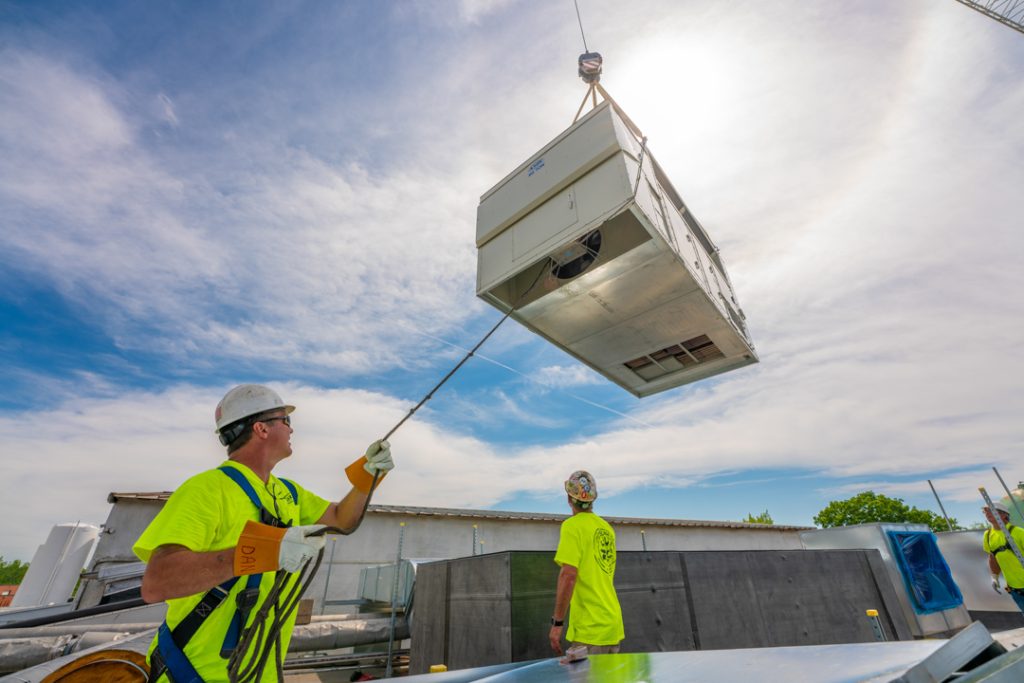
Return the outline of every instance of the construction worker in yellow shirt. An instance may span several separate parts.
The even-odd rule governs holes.
[[[988,555],[988,563],[992,578],[992,586],[997,593],[1001,592],[1000,581],[1000,573],[1005,577],[1006,589],[1021,611],[1024,612],[1024,568],[1016,555],[1010,547],[1005,536],[998,526],[992,512],[988,507],[984,507],[983,512],[991,526],[983,535],[983,548]],[[998,502],[993,505],[1020,552],[1024,552],[1024,529],[1010,524],[1010,512],[1005,504]]]
[[[147,602],[167,601],[167,614],[149,651],[151,683],[214,683],[229,680],[229,662],[237,662],[230,679],[246,681],[277,681],[295,620],[295,613],[284,614],[275,601],[274,609],[279,629],[274,636],[255,622],[278,585],[284,589],[276,594],[291,595],[303,568],[323,549],[325,525],[346,529],[357,525],[376,476],[378,482],[394,465],[387,442],[377,441],[344,471],[353,486],[339,502],[331,502],[271,472],[278,463],[291,456],[291,414],[295,409],[268,387],[251,384],[234,387],[223,398],[215,410],[216,431],[229,456],[219,467],[197,474],[178,487],[132,549],[147,565],[140,592]],[[273,648],[274,658],[263,655]]]
[[[615,532],[609,524],[593,512],[593,506],[598,494],[596,482],[590,473],[580,470],[573,473],[564,485],[572,515],[561,524],[559,543],[554,560],[561,568],[557,582],[555,603],[549,634],[550,645],[556,654],[562,654],[561,642],[566,612],[570,611],[567,639],[570,646],[563,661],[573,661],[590,655],[618,653],[624,634],[622,615],[614,585],[616,557]]]

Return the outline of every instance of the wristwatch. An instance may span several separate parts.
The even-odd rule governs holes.
[[[564,625],[564,620],[561,620],[555,619],[552,615],[551,620],[551,625],[553,626],[560,627]]]

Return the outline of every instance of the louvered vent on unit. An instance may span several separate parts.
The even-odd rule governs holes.
[[[725,357],[721,350],[705,335],[699,336],[653,352],[626,362],[624,365],[645,380],[651,380],[716,359]]]

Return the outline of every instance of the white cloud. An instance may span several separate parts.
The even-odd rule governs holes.
[[[535,378],[542,385],[554,387],[572,387],[598,384],[604,381],[601,377],[587,367],[580,364],[566,366],[562,365],[541,367],[536,373]]]
[[[970,504],[991,463],[1014,478],[1024,404],[1018,385],[1024,373],[1024,271],[1018,263],[1024,240],[1018,228],[1023,146],[1019,123],[1024,85],[1004,75],[1024,62],[1024,44],[1004,28],[952,5],[869,3],[837,9],[794,4],[606,4],[584,12],[596,44],[606,57],[606,86],[650,137],[651,150],[723,251],[763,363],[696,386],[644,400],[628,419],[590,430],[591,435],[509,450],[462,434],[444,421],[500,423],[478,401],[452,391],[450,406],[418,416],[393,439],[399,467],[379,494],[381,503],[486,507],[519,492],[548,493],[576,466],[592,470],[610,496],[643,485],[688,486],[727,470],[786,468],[844,477],[892,495],[920,495],[931,477],[944,498]],[[486,309],[473,299],[473,215],[478,196],[567,125],[584,91],[573,75],[578,47],[575,19],[545,5],[449,5],[458,24],[397,87],[333,99],[292,127],[289,107],[267,112],[275,135],[251,136],[247,119],[216,129],[223,145],[180,161],[145,142],[150,121],[130,109],[120,85],[84,67],[9,49],[0,56],[0,197],[7,213],[0,239],[11,265],[41,276],[100,319],[124,348],[183,354],[211,364],[221,359],[288,359],[298,374],[322,367],[357,372],[446,366],[458,353],[423,341],[439,334],[468,346],[464,323]],[[40,525],[89,514],[102,521],[106,489],[165,489],[218,459],[207,415],[221,392],[181,386],[161,394],[124,392],[85,375],[80,386],[55,387],[69,402],[39,415],[10,412],[0,420],[0,438],[25,517]],[[297,456],[281,468],[301,481],[324,481],[405,413],[405,403],[379,393],[295,386]],[[512,323],[484,351],[540,382],[603,402],[604,388],[587,369],[524,357],[535,341]],[[302,130],[324,126],[341,110],[370,119],[351,134],[359,151],[289,143]],[[558,419],[523,409],[514,390],[498,385],[488,396],[520,424],[554,428]],[[150,117],[178,131],[201,124],[181,96],[154,92],[164,107]],[[45,530],[30,525],[5,531],[21,548],[34,547]],[[46,501],[20,493],[54,487]]]

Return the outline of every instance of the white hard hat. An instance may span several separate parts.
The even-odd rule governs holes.
[[[1010,509],[1005,503],[1001,502],[995,502],[994,505],[995,509],[1006,514],[1010,514]]]
[[[253,384],[243,384],[235,387],[226,393],[217,406],[215,412],[216,433],[220,432],[223,428],[247,417],[272,410],[285,409],[285,414],[289,414],[295,410],[294,406],[286,405],[276,392],[265,386]]]

